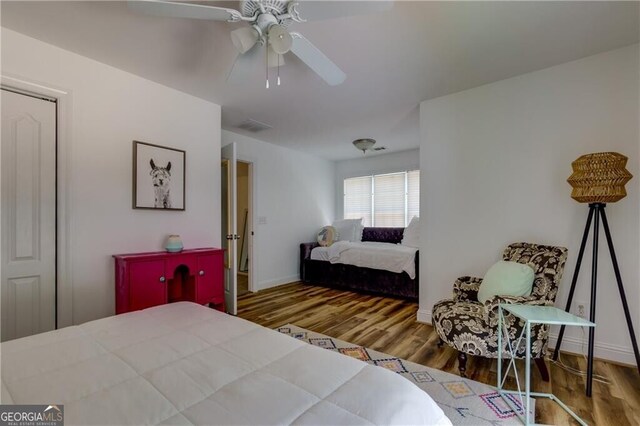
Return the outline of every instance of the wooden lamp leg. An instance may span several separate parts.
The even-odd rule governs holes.
[[[460,376],[462,377],[466,377],[466,370],[467,354],[459,351],[458,354],[458,360]]]

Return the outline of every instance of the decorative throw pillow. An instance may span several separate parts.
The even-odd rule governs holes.
[[[483,279],[478,292],[478,301],[484,303],[496,296],[530,296],[535,276],[534,270],[529,266],[521,263],[508,261],[499,261],[489,269]]]
[[[337,239],[337,233],[336,229],[332,226],[324,226],[317,235],[317,241],[320,246],[324,247],[328,247],[332,245]]]
[[[357,242],[362,242],[362,238],[363,234],[364,226],[362,222],[363,218],[361,218],[354,229],[354,241]]]
[[[401,244],[407,246],[412,247],[419,248],[420,242],[420,236],[419,217],[415,215],[411,220],[408,226],[405,228]]]
[[[332,225],[337,231],[337,240],[342,241],[360,242],[362,239],[362,233],[363,229],[362,222],[362,218],[358,219],[348,219],[338,220],[334,221]]]

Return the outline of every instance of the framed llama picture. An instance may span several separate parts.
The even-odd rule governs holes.
[[[171,210],[185,210],[185,197],[186,153],[182,150],[137,141],[133,141],[133,209]]]

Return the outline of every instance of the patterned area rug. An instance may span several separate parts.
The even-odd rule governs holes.
[[[516,415],[497,393],[494,387],[408,361],[304,329],[290,324],[277,328],[277,331],[316,346],[344,354],[371,364],[389,369],[401,375],[415,384],[429,394],[432,398],[442,409],[454,425],[518,425],[522,424]],[[519,408],[522,414],[522,407],[518,398],[510,396],[515,406]],[[536,401],[532,400],[532,413],[533,415]]]

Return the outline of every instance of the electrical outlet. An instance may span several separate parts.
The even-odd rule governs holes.
[[[586,310],[585,305],[583,302],[579,302],[577,306],[577,316],[584,318],[586,317]]]

